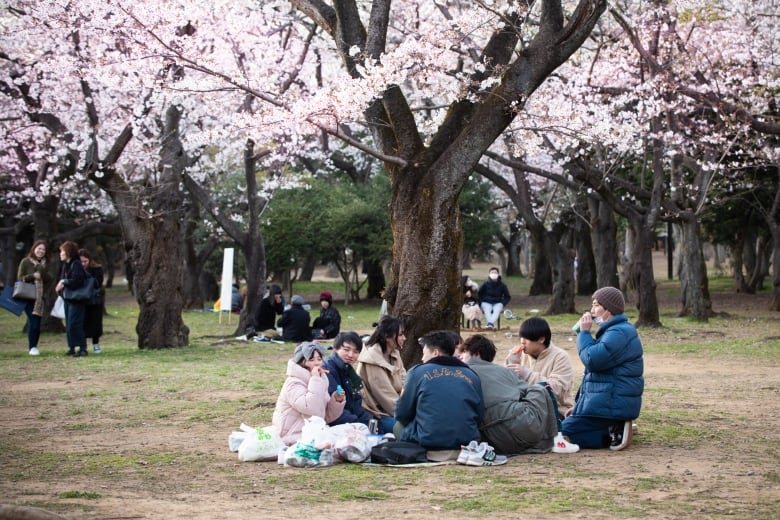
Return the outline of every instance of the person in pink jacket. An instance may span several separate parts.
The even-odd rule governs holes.
[[[345,405],[345,394],[335,391],[329,396],[327,371],[322,366],[325,349],[319,342],[302,342],[296,348],[292,358],[288,362],[285,382],[278,398],[272,420],[286,446],[290,446],[300,439],[305,420],[314,416],[322,417],[327,424],[340,417]]]

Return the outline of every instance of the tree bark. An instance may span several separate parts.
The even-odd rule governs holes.
[[[169,107],[164,123],[157,182],[138,189],[131,188],[113,167],[132,136],[131,126],[126,126],[103,161],[96,161],[97,150],[93,149],[91,180],[107,193],[112,200],[122,223],[128,269],[132,280],[133,292],[139,305],[139,316],[136,328],[139,349],[153,349],[188,346],[189,330],[182,321],[183,300],[181,286],[182,281],[181,254],[181,233],[180,224],[183,202],[179,188],[179,177],[186,164],[186,159],[178,134],[178,126],[181,115],[175,107]]]
[[[678,316],[688,316],[701,321],[707,321],[712,314],[712,304],[709,296],[706,266],[702,250],[699,219],[695,214],[687,213],[681,219],[682,239],[679,247],[682,269],[680,278],[681,286],[682,308]]]

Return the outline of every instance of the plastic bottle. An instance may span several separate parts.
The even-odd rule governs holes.
[[[339,395],[343,395],[344,393],[344,391],[341,385],[337,385],[336,392]]]

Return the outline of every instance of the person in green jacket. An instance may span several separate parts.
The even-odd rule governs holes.
[[[493,342],[485,336],[477,334],[466,339],[461,359],[479,376],[485,407],[484,417],[479,429],[483,440],[493,446],[496,452],[503,454],[544,453],[551,451],[557,431],[557,423],[554,406],[546,389],[539,385],[529,385],[509,368],[492,363],[496,353],[496,348]]]
[[[24,309],[28,322],[27,330],[28,338],[28,354],[37,357],[40,353],[38,348],[41,326],[41,318],[43,314],[45,305],[44,298],[46,291],[53,279],[48,267],[47,254],[48,250],[45,240],[36,240],[31,247],[27,256],[20,261],[17,273],[17,279],[29,283],[34,283],[36,288],[36,299],[27,301]]]

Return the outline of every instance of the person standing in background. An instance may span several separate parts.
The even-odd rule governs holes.
[[[87,302],[85,309],[84,329],[86,338],[91,338],[93,347],[94,354],[101,354],[100,339],[103,334],[103,306],[104,290],[102,289],[103,283],[103,271],[102,266],[95,261],[90,252],[83,248],[79,250],[79,254],[82,266],[96,281],[100,289],[101,298],[100,302],[93,303]]]
[[[67,356],[79,357],[88,355],[84,330],[84,323],[86,308],[85,301],[71,300],[63,297],[65,304],[66,335],[68,347]],[[78,252],[78,247],[73,241],[66,241],[59,246],[60,258],[62,265],[60,279],[55,288],[57,293],[61,294],[66,287],[73,290],[81,287],[86,281],[87,275],[81,263]]]
[[[27,301],[24,309],[28,322],[27,328],[28,340],[28,353],[32,356],[37,356],[41,353],[38,348],[41,326],[41,319],[45,306],[45,299],[46,289],[54,278],[49,272],[47,264],[47,246],[45,241],[36,239],[26,257],[22,259],[18,267],[17,279],[29,283],[34,283],[36,288],[36,299]]]

